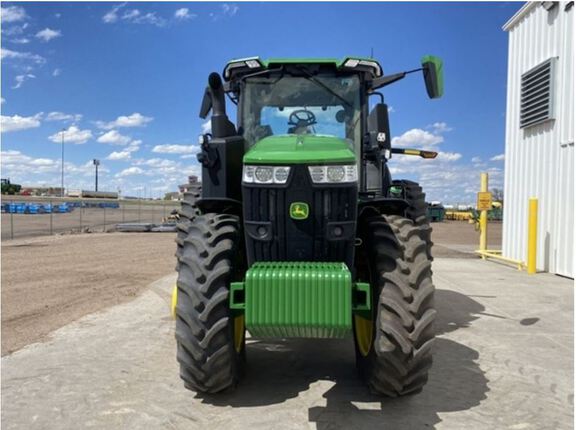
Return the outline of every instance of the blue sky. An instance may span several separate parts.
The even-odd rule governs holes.
[[[370,56],[371,48],[387,74],[418,67],[420,58],[427,53],[442,57],[445,67],[445,97],[439,100],[428,100],[421,76],[415,74],[385,89],[386,100],[391,107],[391,126],[395,145],[435,149],[441,152],[436,161],[397,156],[389,161],[394,177],[420,180],[430,199],[453,203],[473,202],[481,171],[490,171],[491,185],[502,187],[507,65],[507,35],[500,27],[521,7],[520,3],[194,3],[187,2],[143,3],[2,3],[2,176],[24,185],[60,185],[60,130],[65,127],[66,188],[93,188],[93,157],[101,160],[100,189],[121,190],[123,194],[160,196],[186,181],[186,175],[200,172],[195,157],[203,121],[197,116],[208,73],[221,70],[229,59],[257,55],[261,57],[319,57]]]

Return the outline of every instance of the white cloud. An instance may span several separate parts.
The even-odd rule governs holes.
[[[12,25],[8,27],[3,23],[1,33],[6,36],[13,36],[22,35],[27,28],[29,27],[29,23],[26,22],[21,25]]]
[[[470,160],[474,163],[480,163],[482,161],[481,157],[476,156],[474,157]]]
[[[10,50],[11,49],[1,48],[0,55],[0,59],[4,60],[5,59],[10,59],[27,61],[31,61],[37,64],[42,64],[46,62],[46,61],[42,56],[35,54],[27,52],[22,52]]]
[[[29,39],[25,37],[21,37],[23,38],[18,38],[10,40],[10,42],[17,44],[26,44],[30,43],[30,39]]]
[[[115,145],[125,145],[129,144],[132,140],[132,138],[128,136],[120,134],[117,130],[111,130],[98,137],[97,142]]]
[[[122,15],[118,12],[128,4],[126,2],[115,6],[102,17],[103,22],[109,24],[118,23],[116,22],[122,21],[134,24],[149,24],[161,27],[167,24],[167,20],[159,16],[154,12],[143,13],[137,9],[132,9],[125,11]]]
[[[452,128],[448,126],[446,122],[436,122],[431,125],[428,127],[433,129],[433,132],[438,134],[441,133],[448,132],[453,130]]]
[[[151,152],[157,153],[178,154],[193,154],[199,152],[199,147],[196,145],[182,145],[167,144],[163,145],[155,145]]]
[[[177,20],[186,20],[194,18],[198,15],[190,13],[188,8],[180,8],[175,11],[174,16]]]
[[[77,126],[73,125],[67,129],[63,132],[59,131],[48,137],[50,141],[57,143],[61,143],[62,139],[62,133],[64,133],[64,142],[66,143],[81,144],[85,143],[93,137],[91,130],[80,130]]]
[[[202,134],[211,133],[211,120],[209,120],[204,123],[202,123],[201,128],[201,130]]]
[[[121,3],[123,4],[117,5],[115,6],[102,17],[103,22],[109,24],[114,23],[118,21],[118,11],[126,5],[126,3]]]
[[[392,147],[405,147],[424,148],[428,148],[438,144],[444,141],[444,138],[442,136],[436,135],[424,130],[420,129],[411,129],[406,132],[400,136],[392,138]]]
[[[3,175],[10,177],[13,182],[22,184],[28,186],[39,185],[43,184],[49,186],[59,186],[60,182],[61,164],[61,158],[36,158],[22,153],[16,150],[1,151],[0,157],[2,166]],[[65,184],[67,188],[89,188],[93,183],[94,167],[91,160],[85,163],[77,165],[68,161],[64,164],[65,172]],[[109,183],[108,177],[109,169],[105,166],[101,165],[99,170],[101,174],[101,181],[104,190]]]
[[[40,126],[41,122],[42,112],[35,115],[28,117],[23,117],[18,115],[8,116],[1,115],[1,133],[8,132],[19,131],[32,128],[36,128]]]
[[[395,179],[405,178],[419,182],[426,193],[428,201],[441,201],[445,203],[466,203],[475,201],[475,197],[479,187],[480,172],[489,171],[491,187],[501,188],[503,184],[503,170],[498,168],[488,169],[467,163],[462,163],[461,158],[456,161],[450,161],[454,156],[439,156],[434,160],[425,160],[418,157],[395,157],[390,161],[390,168],[393,172]],[[404,164],[403,158],[408,158],[417,160],[408,164]]]
[[[140,175],[144,173],[144,172],[145,171],[138,167],[133,166],[123,170],[119,173],[115,175],[118,178],[129,176],[138,175]]]
[[[130,159],[131,157],[131,152],[129,151],[115,151],[111,153],[106,157],[107,160],[120,161],[125,161]]]
[[[98,127],[104,129],[110,129],[124,127],[137,127],[144,126],[153,120],[153,117],[147,117],[139,113],[134,113],[127,116],[120,116],[115,120],[110,122],[106,122],[98,121],[97,124]]]
[[[35,79],[36,77],[35,75],[28,73],[29,74],[17,75],[15,78],[15,85],[11,88],[13,89],[17,89],[21,87],[24,83],[26,81],[31,79]]]
[[[437,160],[446,161],[455,161],[459,160],[462,156],[462,154],[453,152],[439,152],[437,158],[436,157]]]
[[[141,13],[140,12],[138,9],[134,9],[126,11],[122,17],[122,19],[127,20],[133,19],[139,17]]]
[[[130,160],[132,153],[139,151],[141,142],[143,141],[139,140],[132,140],[127,147],[126,147],[121,151],[115,151],[108,155],[107,159],[112,160]]]
[[[388,113],[395,113],[396,111],[394,107],[390,105],[388,105]]]
[[[6,7],[1,7],[1,19],[3,24],[21,21],[26,19],[27,15],[24,8],[19,6],[8,6]]]
[[[17,89],[21,87],[25,81],[26,81],[30,79],[35,79],[36,77],[35,75],[31,74],[27,73],[29,74],[17,75],[15,78],[15,85],[11,88],[16,89]]]
[[[54,111],[56,112],[51,112],[46,115],[45,120],[48,121],[57,121],[74,122],[78,122],[82,119],[83,115],[81,114],[68,114],[61,112],[60,112]]]
[[[0,103],[3,104],[7,101],[2,97],[0,99]]]
[[[60,76],[61,74],[61,69],[57,68],[53,70],[52,75],[54,77]]]
[[[222,12],[223,14],[228,16],[232,16],[236,15],[239,10],[239,6],[235,4],[231,3],[225,3],[221,5]]]
[[[166,168],[175,167],[179,166],[179,163],[175,161],[166,159],[157,158],[154,158],[146,160],[141,160],[134,164],[141,165],[145,165],[150,167],[159,168]]]
[[[46,171],[46,168],[54,167],[59,164],[56,160],[41,158],[34,158],[26,155],[16,150],[1,151],[2,168],[5,169],[28,170],[32,168],[38,169]]]
[[[47,42],[51,40],[62,36],[62,34],[60,30],[55,30],[48,28],[46,28],[36,33],[35,37],[40,39],[45,42]]]
[[[505,154],[499,154],[495,156],[489,159],[492,161],[504,161],[505,157]]]
[[[164,18],[157,16],[155,12],[151,12],[144,14],[140,14],[138,10],[134,10],[139,13],[133,18],[127,20],[132,23],[139,24],[148,24],[157,26],[162,27],[167,24]]]

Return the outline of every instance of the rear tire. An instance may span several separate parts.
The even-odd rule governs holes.
[[[378,216],[366,220],[363,238],[369,258],[369,269],[373,294],[372,332],[373,338],[368,351],[362,351],[358,337],[359,330],[355,324],[357,364],[373,393],[393,397],[419,392],[427,381],[429,369],[432,363],[431,349],[434,338],[432,326],[436,313],[433,302],[434,288],[431,277],[431,264],[426,254],[427,246],[420,234],[420,229],[409,219],[398,216]]]
[[[179,267],[177,287],[176,324],[177,358],[180,365],[180,374],[186,388],[203,393],[216,393],[235,387],[238,381],[244,365],[244,327],[242,317],[234,316],[229,307],[229,283],[234,280],[241,265],[238,258],[241,239],[239,218],[231,215],[205,214],[197,217],[188,224],[187,233],[182,242],[182,247],[178,257]],[[235,327],[241,338],[235,340]]]
[[[404,191],[404,197],[408,202],[409,206],[405,209],[405,216],[414,222],[414,225],[418,226],[420,229],[421,236],[427,245],[427,253],[428,257],[432,262],[432,249],[433,243],[431,239],[432,228],[427,215],[428,206],[425,200],[426,195],[419,184],[413,181],[407,180],[394,180],[391,185],[397,187],[402,187]]]

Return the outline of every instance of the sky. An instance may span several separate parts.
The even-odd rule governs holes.
[[[448,203],[473,203],[479,187],[480,172],[489,172],[491,187],[503,187],[507,58],[507,35],[501,27],[521,7],[522,3],[219,3],[164,2],[90,3],[34,3],[2,2],[1,153],[2,177],[23,185],[60,185],[61,141],[64,132],[65,185],[66,189],[94,189],[94,157],[100,160],[99,188],[133,196],[160,197],[186,181],[188,175],[201,173],[196,159],[198,137],[206,123],[197,116],[209,72],[221,72],[229,59],[247,57],[318,57],[375,56],[387,74],[417,68],[423,55],[437,55],[444,60],[445,95],[442,99],[428,100],[421,75],[415,73],[383,90],[389,109],[394,146],[433,149],[440,153],[436,161],[397,155],[388,162],[394,178],[418,180],[427,192],[427,200]]]

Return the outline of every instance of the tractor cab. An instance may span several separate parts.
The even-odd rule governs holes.
[[[300,151],[310,147],[310,142],[320,143],[325,151],[338,151],[344,141],[354,156],[359,174],[358,182],[360,195],[386,196],[390,183],[390,177],[386,162],[394,152],[432,158],[436,154],[425,151],[392,149],[387,105],[378,89],[400,80],[408,73],[423,71],[427,91],[431,98],[441,97],[443,91],[441,62],[437,57],[427,56],[422,59],[422,68],[385,76],[379,63],[373,59],[357,58],[274,59],[264,60],[254,57],[230,61],[223,70],[224,83],[216,72],[212,74],[203,101],[200,115],[204,118],[213,110],[211,135],[204,138],[206,150],[208,138],[242,138],[242,146],[234,155],[248,156],[253,150],[261,154],[276,147],[288,148]],[[233,125],[226,116],[224,93],[237,107],[237,126]],[[239,186],[231,190],[222,190],[230,197],[240,197]],[[209,161],[209,150],[199,156],[204,167]],[[380,100],[369,110],[370,97],[376,97]],[[325,161],[330,162],[329,154]],[[225,177],[220,183],[226,183]]]

